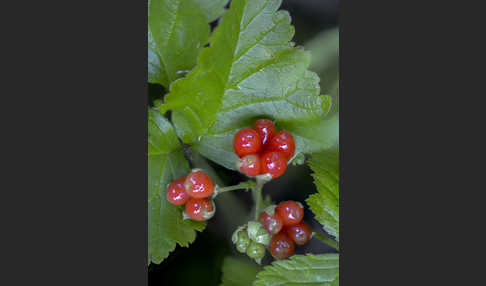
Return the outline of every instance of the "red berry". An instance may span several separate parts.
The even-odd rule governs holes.
[[[201,221],[206,220],[210,218],[214,215],[212,202],[209,199],[205,198],[192,198],[186,203],[185,207],[185,211],[188,216],[192,219],[194,220]]]
[[[269,248],[270,251],[273,257],[277,259],[282,259],[286,258],[290,256],[294,253],[294,243],[290,237],[283,232],[280,232],[273,236],[270,243]]]
[[[275,213],[279,215],[282,219],[284,227],[285,226],[287,226],[296,225],[302,221],[304,213],[303,210],[302,206],[298,203],[294,201],[284,201],[279,204],[275,209]]]
[[[288,236],[298,245],[303,245],[307,243],[310,239],[311,235],[311,230],[309,226],[306,222],[303,221],[299,223],[300,224],[285,227],[285,231]]]
[[[260,174],[261,166],[261,161],[259,156],[255,154],[251,154],[245,156],[238,161],[237,166],[240,171],[248,176],[252,177],[256,176]]]
[[[282,220],[276,213],[272,216],[271,216],[265,212],[264,212],[260,215],[259,220],[260,222],[268,232],[272,235],[276,234],[281,230],[283,226],[283,222]]]
[[[275,132],[275,127],[274,123],[270,120],[266,119],[260,119],[255,121],[253,125],[253,129],[256,130],[260,137],[262,141],[262,146],[264,146],[273,136]]]
[[[241,158],[246,155],[259,153],[262,149],[261,138],[255,130],[248,128],[239,130],[234,137],[233,145],[235,153]]]
[[[289,132],[284,131],[280,131],[272,137],[272,138],[269,142],[267,147],[266,148],[267,151],[271,151],[282,152],[285,156],[287,160],[290,160],[294,154],[295,149],[295,145],[293,137]]]
[[[187,193],[190,197],[197,198],[205,198],[209,196],[213,193],[214,187],[213,183],[210,177],[206,175],[203,171],[194,171],[189,174],[186,178],[184,184],[185,189]]]
[[[285,171],[287,167],[287,160],[283,153],[279,152],[266,152],[261,155],[261,174],[271,173],[273,179],[279,177],[284,174]]]
[[[189,198],[189,196],[186,192],[184,186],[185,177],[180,177],[180,178],[173,182],[168,186],[167,193],[167,199],[171,204],[176,205],[181,205],[185,203],[186,203]]]

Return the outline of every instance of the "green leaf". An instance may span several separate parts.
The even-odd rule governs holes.
[[[312,40],[305,44],[305,47],[309,49],[312,54],[312,59],[310,68],[318,73],[321,79],[320,84],[323,92],[330,95],[333,103],[328,114],[320,118],[320,120],[302,124],[291,123],[284,127],[295,135],[297,144],[305,146],[304,153],[312,153],[337,148],[339,139],[339,42],[339,29],[335,28],[323,32],[319,34]]]
[[[321,86],[324,92],[331,94],[335,91],[335,83],[338,82],[339,76],[339,31],[338,27],[333,29],[325,30],[303,46],[310,50],[313,55],[310,68],[318,73],[321,79]]]
[[[323,116],[319,119],[315,121],[305,123],[293,122],[285,124],[284,129],[293,134],[296,146],[301,146],[298,152],[310,154],[316,152],[327,150],[333,150],[338,147],[339,135],[339,113],[335,113],[331,115]]]
[[[278,260],[273,262],[272,265],[266,266],[263,271],[257,274],[257,280],[252,284],[255,286],[298,286],[311,285],[330,286],[339,285],[339,254],[322,254],[318,255],[308,254],[306,255],[295,255],[285,260]]]
[[[223,14],[224,10],[224,6],[227,4],[228,0],[195,0],[195,1],[203,12],[203,13],[206,17],[207,24],[215,20],[221,16]]]
[[[255,119],[264,117],[275,120],[277,126],[284,129],[293,124],[309,124],[318,122],[329,110],[331,104],[329,96],[320,96],[319,79],[316,74],[307,70],[310,62],[310,54],[300,48],[295,48],[290,42],[295,30],[290,24],[290,15],[285,11],[278,11],[281,0],[234,0],[210,39],[210,46],[202,50],[196,67],[187,77],[173,83],[165,99],[166,104],[163,110],[172,109],[172,120],[179,136],[185,142],[191,144],[204,156],[230,169],[235,169],[236,156],[233,151],[232,144],[233,137],[237,130],[250,125]],[[304,140],[298,137],[295,154],[311,150],[304,145]]]
[[[226,257],[224,260],[222,270],[222,282],[219,286],[249,286],[255,279],[256,275],[261,269],[261,267],[247,258],[243,259],[235,257]]]
[[[158,83],[168,87],[171,82],[181,77],[195,66],[199,52],[207,42],[210,30],[208,23],[220,16],[223,12],[223,8],[228,0],[151,0],[148,4],[148,77],[149,83]]]
[[[326,30],[320,33],[311,40],[305,44],[305,47],[309,49],[313,55],[310,68],[318,73],[321,79],[321,87],[324,92],[330,95],[334,104],[333,104],[329,115],[333,115],[338,112],[339,108],[339,28],[333,28],[335,29]]]
[[[316,218],[323,226],[325,231],[335,237],[338,242],[339,240],[339,159],[338,150],[333,151],[329,151],[313,154],[309,162],[309,165],[314,173],[312,174],[318,193],[311,195],[306,201],[314,213]]]
[[[158,112],[150,109],[148,116],[148,250],[149,262],[159,263],[164,260],[175,247],[177,243],[182,246],[187,246],[195,240],[196,236],[195,230],[202,231],[205,226],[205,222],[198,222],[190,220],[183,220],[181,207],[177,207],[169,203],[166,198],[166,189],[168,184],[181,176],[186,175],[189,171],[189,166],[184,156],[179,142],[175,132],[171,124]]]

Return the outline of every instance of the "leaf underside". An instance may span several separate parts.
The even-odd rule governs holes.
[[[270,266],[265,266],[263,271],[257,274],[257,280],[252,284],[255,286],[300,286],[310,285],[331,286],[335,286],[339,285],[339,254],[320,254],[318,255],[308,254],[306,255],[296,255],[292,256],[288,259],[274,261]]]
[[[309,124],[318,125],[331,106],[330,96],[320,96],[319,78],[316,74],[307,70],[310,62],[310,54],[302,49],[294,47],[290,41],[294,34],[294,29],[290,24],[290,15],[285,11],[278,11],[281,0],[234,0],[211,37],[209,47],[202,50],[195,68],[187,77],[174,81],[166,98],[166,109],[172,109],[172,120],[179,136],[185,142],[191,144],[204,156],[230,169],[235,169],[236,156],[233,151],[232,144],[234,135],[239,129],[249,126],[256,118],[267,118],[275,120],[277,127],[288,130],[294,134],[296,145],[296,154],[329,148],[332,143],[319,141],[319,137],[297,127]]]
[[[166,189],[168,184],[181,176],[186,175],[189,171],[189,166],[184,156],[175,132],[171,124],[157,111],[149,110],[148,123],[148,254],[149,262],[158,263],[162,262],[176,246],[176,243],[182,246],[187,246],[195,240],[196,236],[196,231],[202,231],[205,226],[205,222],[198,222],[190,220],[182,220],[182,207],[177,207],[169,203],[166,198]]]
[[[327,151],[313,154],[309,162],[309,165],[314,173],[312,174],[318,193],[309,196],[306,201],[309,206],[315,215],[315,218],[322,224],[325,231],[335,237],[338,242],[339,240],[339,165],[338,150],[333,151]]]

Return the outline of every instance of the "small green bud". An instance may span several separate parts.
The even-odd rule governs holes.
[[[292,162],[293,165],[303,165],[305,162],[305,155],[301,153],[300,153],[296,155]]]
[[[264,209],[264,213],[265,211],[269,216],[273,216],[275,212],[276,205],[272,204],[274,205],[270,205]]]
[[[272,200],[270,196],[268,194],[263,200],[262,206],[264,207],[268,206],[272,204]]]
[[[238,252],[243,253],[245,253],[247,249],[248,245],[249,244],[239,243],[236,246],[236,250],[237,248]]]
[[[163,101],[160,99],[155,99],[153,102],[153,106],[156,108],[160,106],[161,105],[163,105]]]
[[[246,225],[242,225],[244,226],[239,226],[235,231],[232,236],[232,240],[233,244],[236,244],[238,242],[239,238],[239,233],[243,231],[246,232]]]
[[[272,176],[270,173],[266,173],[266,174],[257,175],[256,178],[257,182],[260,181],[266,183],[264,182],[268,182],[271,181],[273,177]]]
[[[265,254],[265,249],[264,245],[251,241],[251,242],[247,248],[246,250],[246,254],[251,258],[256,259],[262,259]]]
[[[251,243],[251,241],[248,236],[246,232],[240,232],[238,235],[238,240],[236,244],[236,247],[239,252],[244,253],[246,252],[248,247]]]
[[[232,240],[233,244],[235,244],[238,251],[242,253],[245,253],[247,248],[250,243],[250,240],[247,233],[247,227],[248,226],[245,225],[238,227],[236,231],[234,232],[232,236]]]
[[[269,245],[270,239],[270,235],[265,229],[261,223],[255,221],[252,221],[248,222],[248,235],[251,240],[260,244],[267,245]]]

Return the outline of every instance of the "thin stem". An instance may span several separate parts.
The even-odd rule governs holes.
[[[313,231],[313,237],[315,237],[324,243],[330,246],[339,251],[339,244],[335,241],[317,232]]]
[[[218,195],[225,192],[241,189],[249,189],[251,188],[256,184],[252,181],[245,181],[247,182],[242,182],[238,184],[233,186],[221,187],[217,187],[214,191],[214,193],[213,198],[214,198]]]
[[[252,192],[255,204],[255,221],[258,221],[259,216],[261,211],[262,197],[262,189],[265,182],[265,181],[258,178],[257,177],[256,184],[252,189]]]
[[[229,192],[223,196],[219,196],[214,200],[217,204],[217,215],[224,227],[219,228],[221,231],[221,235],[230,236],[234,230],[240,225],[244,224],[248,214],[248,212],[242,201],[237,198],[234,193]],[[203,156],[200,155],[195,149],[185,146],[183,150],[190,162],[192,168],[199,168],[204,170],[208,176],[210,176],[214,183],[223,187],[225,184]]]

